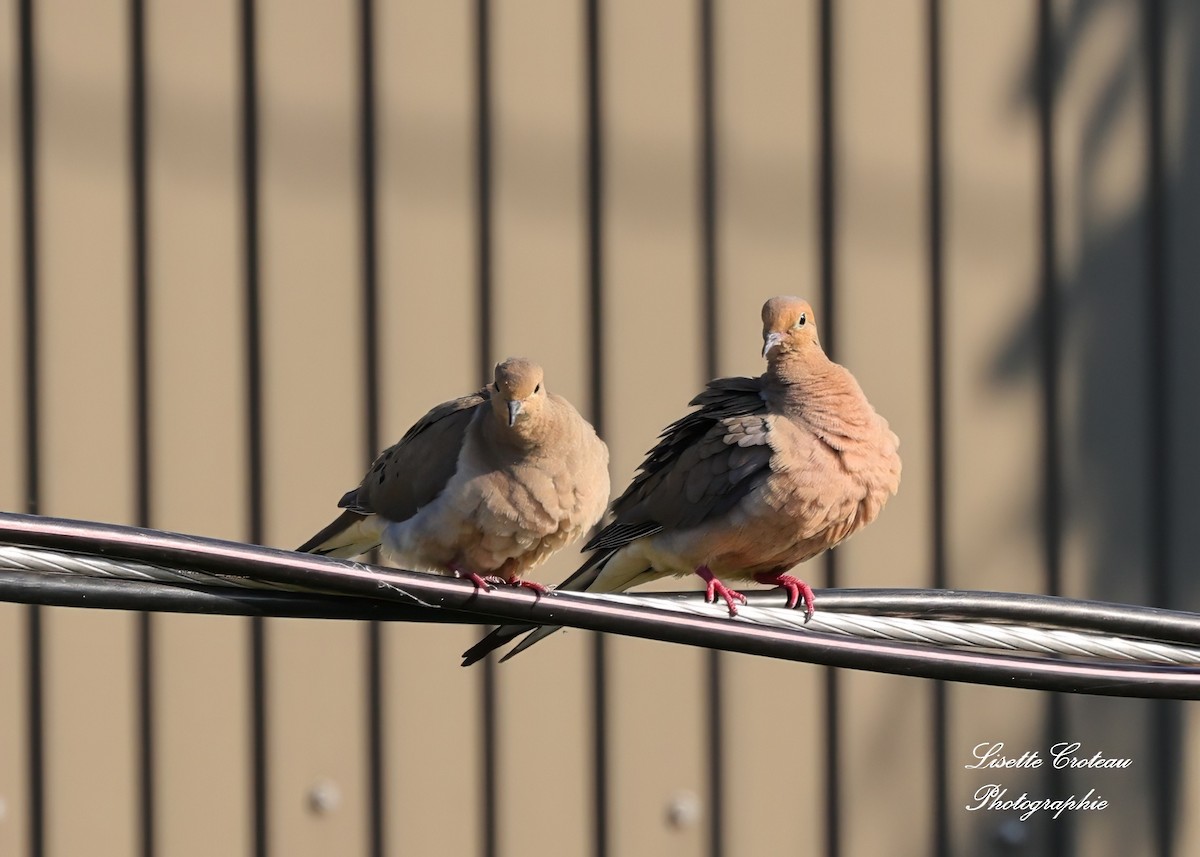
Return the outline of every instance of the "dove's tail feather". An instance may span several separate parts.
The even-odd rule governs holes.
[[[501,658],[501,662],[505,661],[559,630],[562,626],[540,626],[533,624],[508,624],[499,626],[463,654],[462,666],[469,666],[483,659],[490,653],[523,634],[529,633],[527,637]],[[596,585],[605,566],[619,550],[614,549],[606,551],[598,551],[573,574],[556,587],[554,591],[622,591],[632,584],[632,580],[616,587]]]
[[[546,637],[560,630],[561,626],[542,626],[536,628],[509,651],[499,659],[503,663]]]
[[[367,552],[381,544],[382,533],[375,515],[364,515],[347,509],[335,520],[299,547],[296,551],[340,558],[348,558]]]
[[[462,666],[469,666],[483,659],[493,651],[503,646],[520,635],[531,631],[535,632],[540,631],[546,632],[543,636],[558,630],[560,626],[553,626],[545,627],[532,624],[509,624],[500,626],[487,635],[463,654]]]

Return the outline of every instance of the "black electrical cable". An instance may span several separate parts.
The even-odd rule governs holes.
[[[1117,636],[1134,637],[1186,645],[1200,645],[1200,615],[1167,609],[1030,594],[980,591],[902,589],[840,589],[820,591],[819,608],[839,612],[930,619],[993,621],[1052,628],[1094,631]],[[760,606],[782,603],[783,595],[772,592],[748,593],[748,603]]]
[[[0,514],[0,542],[239,577],[317,590],[331,595],[388,602],[372,619],[403,609],[432,614],[456,611],[453,621],[524,622],[562,625],[791,660],[906,675],[1032,689],[1124,696],[1200,699],[1200,670],[1184,667],[1023,657],[852,638],[817,632],[782,629],[562,593],[539,597],[503,587],[482,595],[468,582],[245,544],[144,529],[14,514]],[[928,616],[939,610],[980,619],[1002,613],[1008,621],[1040,620],[1036,623],[1062,626],[1061,617],[1115,634],[1117,624],[1142,636],[1185,642],[1194,640],[1200,617],[1174,611],[1000,593],[828,591],[818,595],[823,608],[837,611],[854,604],[882,613],[889,598],[895,601],[887,611]],[[309,598],[304,609],[315,608],[309,594],[246,590],[234,595],[172,584],[177,605],[190,598],[225,597],[238,609],[267,609],[271,599]],[[38,586],[92,587],[88,578],[46,573]],[[93,604],[106,600],[109,607],[121,602],[114,595],[94,597]],[[316,614],[346,616],[344,604]],[[120,584],[109,578],[90,578],[114,589]],[[157,598],[140,589],[139,599]],[[768,601],[772,596],[754,596],[753,601]]]
[[[484,623],[483,618],[473,614],[401,603],[343,596],[192,584],[167,584],[151,580],[133,580],[31,571],[2,571],[0,575],[0,601],[36,605],[217,615],[449,623]]]

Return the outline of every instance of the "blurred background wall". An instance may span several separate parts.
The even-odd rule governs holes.
[[[876,524],[805,573],[816,585],[974,588],[1042,592],[1197,610],[1200,337],[1195,228],[1200,202],[1200,7],[1185,0],[492,0],[251,0],[211,4],[172,0],[0,0],[0,507],[292,546],[326,523],[371,458],[434,403],[475,389],[496,359],[521,353],[546,364],[549,384],[594,420],[611,446],[614,487],[622,488],[656,435],[710,376],[761,372],[758,308],[765,297],[795,292],[814,301],[824,340],[902,437],[904,485]],[[110,613],[0,605],[0,855],[571,855],[993,854],[1184,855],[1199,849],[1200,758],[1195,706],[1072,697],[845,672],[567,632],[503,667],[458,668],[475,629]],[[1107,810],[1059,818],[965,811],[985,774],[963,768],[981,741],[1042,752],[1061,739],[1134,763],[1124,772],[1009,771],[998,780],[1015,798],[1103,794]],[[538,576],[554,582],[578,562],[568,550]]]

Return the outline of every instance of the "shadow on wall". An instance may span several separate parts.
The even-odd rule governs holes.
[[[1154,201],[1148,193],[1149,109],[1144,16],[1141,5],[1075,0],[1056,18],[1054,35],[1056,295],[1060,489],[1059,506],[1065,595],[1142,604],[1152,603],[1156,558],[1165,557],[1166,607],[1200,610],[1200,582],[1190,570],[1200,552],[1200,500],[1188,486],[1200,479],[1200,454],[1192,439],[1200,435],[1200,339],[1191,320],[1200,317],[1200,245],[1192,232],[1200,214],[1200,56],[1200,8],[1190,3],[1163,3],[1162,69],[1164,115],[1162,233],[1150,234]],[[1109,853],[1149,853],[1156,821],[1170,835],[1177,835],[1178,808],[1154,809],[1154,800],[1178,798],[1184,730],[1179,708],[1136,701],[1086,700],[1088,715],[1069,707],[1068,723],[1080,740],[1112,755],[1132,746],[1140,772],[1113,780],[1115,806],[1133,810],[1111,820]],[[1031,306],[994,359],[992,384],[1039,384],[1044,365],[1041,341],[1044,307]],[[1161,485],[1154,477],[1154,388],[1151,377],[1156,341],[1166,349],[1166,473]],[[1016,89],[1016,109],[1038,111],[1036,44],[1031,41],[1030,60]],[[1165,324],[1152,327],[1152,273],[1156,246],[1166,294]],[[1170,747],[1168,770],[1157,772],[1153,764],[1155,735]],[[1028,497],[1027,525],[1040,528],[1043,497]],[[1067,92],[1072,103],[1069,117],[1061,107]],[[1109,15],[1121,15],[1124,26],[1114,27]],[[1164,554],[1152,540],[1163,536]]]

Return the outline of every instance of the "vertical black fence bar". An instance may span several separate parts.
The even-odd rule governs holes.
[[[716,62],[713,0],[699,0],[700,188],[700,240],[704,347],[703,384],[718,374],[717,274],[717,211],[715,70]],[[724,775],[723,676],[721,652],[711,650],[706,653],[707,706],[707,735],[708,785],[709,855],[720,857],[724,852]]]
[[[835,130],[834,43],[835,29],[834,0],[820,0],[818,15],[818,112],[817,120],[818,138],[818,210],[817,217],[820,291],[825,322],[821,330],[824,350],[832,357],[835,352],[836,328],[836,248],[835,244],[836,184],[836,137]],[[835,552],[826,552],[826,571],[831,577],[827,584],[832,586]]]
[[[931,520],[931,587],[943,590],[947,583],[946,528],[945,411],[945,383],[943,170],[942,0],[927,0],[926,18],[927,80],[927,224],[930,328]],[[947,742],[949,724],[947,690],[945,682],[932,682],[932,740],[933,752],[932,837],[936,857],[950,857],[948,790],[949,769]]]
[[[129,70],[130,102],[129,111],[134,339],[135,518],[138,526],[149,527],[152,522],[152,501],[150,471],[150,387],[148,255],[148,195],[147,172],[148,128],[147,120],[146,13],[144,0],[130,0],[128,12],[129,28]],[[153,700],[153,618],[150,612],[141,612],[137,618],[137,662],[139,737],[139,845],[141,857],[153,857],[155,850],[155,790],[154,765],[155,731]]]
[[[379,449],[380,417],[378,290],[378,233],[374,0],[358,0],[359,98],[359,141],[362,362],[363,380],[363,441],[365,448],[365,461],[368,465]],[[383,701],[383,680],[384,670],[381,624],[371,621],[366,624],[366,674],[368,845],[370,857],[383,857],[386,851],[384,766],[386,761]]]
[[[1061,501],[1058,404],[1059,330],[1054,145],[1054,120],[1056,77],[1055,37],[1051,0],[1038,0],[1037,94],[1040,172],[1039,178],[1041,313],[1043,444],[1043,541],[1047,591],[1055,596],[1061,592],[1061,526],[1059,505]]]
[[[244,289],[247,444],[248,536],[251,543],[262,543],[264,533],[264,521],[261,316],[260,283],[258,92],[255,0],[241,0],[241,36],[240,53],[241,75]],[[269,849],[266,661],[266,627],[263,618],[252,618],[250,630],[250,669],[252,780],[252,841],[254,857],[266,857]]]
[[[606,429],[604,400],[605,382],[604,352],[603,251],[603,126],[601,68],[601,39],[600,0],[585,0],[584,41],[585,58],[586,150],[586,218],[587,285],[589,296],[589,319],[590,407],[592,423],[600,436],[604,438]],[[598,633],[592,635],[591,662],[592,709],[593,829],[593,857],[609,857],[608,737],[608,702],[606,638]]]
[[[1168,514],[1170,434],[1168,403],[1169,355],[1169,311],[1167,279],[1165,152],[1163,102],[1164,26],[1161,0],[1143,0],[1144,58],[1147,82],[1146,91],[1146,271],[1149,335],[1148,387],[1150,408],[1149,493],[1151,507],[1149,514],[1151,557],[1150,602],[1156,606],[1169,606],[1170,519]]]
[[[489,0],[475,0],[476,145],[476,206],[477,228],[478,371],[480,380],[485,384],[491,377],[493,295],[492,290],[492,229],[490,23]],[[481,680],[482,775],[482,852],[485,857],[496,857],[498,852],[497,807],[497,690],[494,658],[484,659]]]
[[[1055,190],[1054,129],[1058,62],[1052,0],[1037,0],[1036,98],[1038,115],[1039,165],[1041,329],[1040,336],[1042,367],[1042,528],[1046,591],[1052,595],[1061,595],[1061,507],[1062,497],[1059,440],[1059,358],[1058,251]],[[1061,740],[1067,727],[1066,704],[1061,694],[1051,693],[1046,696],[1046,736],[1050,743]],[[1065,816],[1050,826],[1050,852],[1060,856],[1073,854],[1073,823]],[[1050,794],[1068,794],[1067,772],[1052,767],[1047,772],[1047,788]]]
[[[703,299],[703,333],[705,341],[703,373],[705,382],[715,377],[718,371],[717,268],[717,193],[715,76],[716,66],[714,19],[714,0],[699,0],[700,160],[700,176],[701,272]]]
[[[818,15],[818,66],[819,104],[818,126],[819,142],[818,237],[821,300],[825,322],[821,330],[825,349],[832,358],[835,354],[836,298],[835,196],[836,160],[834,66],[834,0],[821,0]],[[837,857],[841,854],[840,821],[841,814],[839,753],[840,735],[840,690],[837,671],[832,668],[824,668],[824,773],[825,852],[828,857]],[[835,550],[824,554],[824,585],[829,588],[837,585],[837,556]]]
[[[40,509],[40,424],[38,336],[39,326],[37,232],[36,71],[34,51],[35,26],[33,0],[20,0],[17,7],[19,48],[20,194],[22,240],[24,401],[24,487],[26,512],[37,515]],[[29,856],[42,857],[45,853],[44,704],[42,625],[41,608],[33,605],[26,610],[27,682],[27,771]]]
[[[1149,457],[1148,466],[1150,604],[1165,607],[1172,603],[1170,574],[1172,569],[1170,505],[1171,488],[1169,459],[1172,442],[1169,407],[1169,307],[1168,290],[1164,110],[1164,23],[1162,0],[1143,0],[1143,48],[1146,78],[1146,281],[1149,357],[1147,367]],[[1174,854],[1174,836],[1178,815],[1177,795],[1180,774],[1181,706],[1168,700],[1156,700],[1151,704],[1154,826],[1154,853],[1166,857]]]
[[[493,374],[491,361],[493,300],[492,285],[492,120],[490,65],[490,0],[475,0],[476,144],[476,201],[477,232],[478,372],[482,383],[490,382]]]

